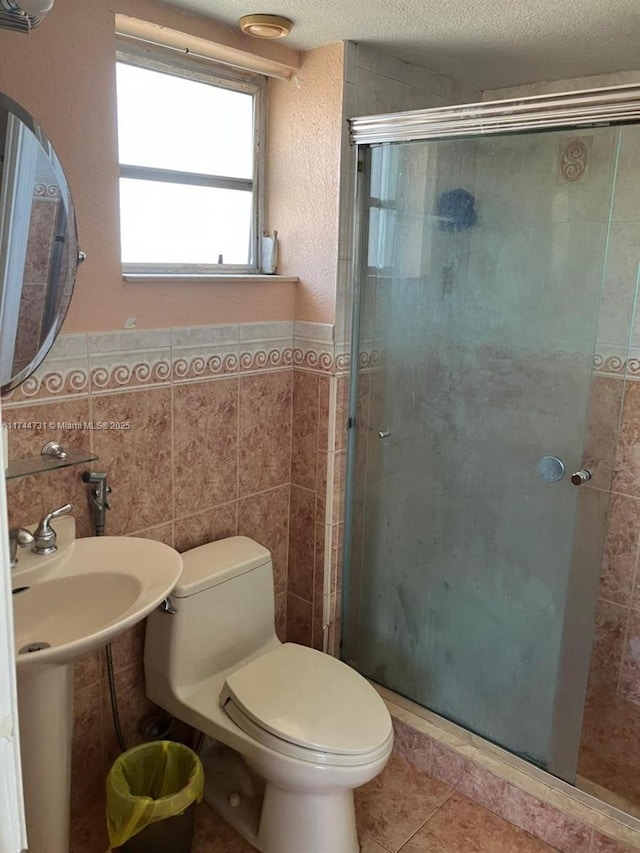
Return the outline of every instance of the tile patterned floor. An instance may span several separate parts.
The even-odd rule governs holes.
[[[552,853],[555,849],[519,829],[437,780],[420,773],[399,756],[393,755],[385,771],[376,779],[356,792],[356,805],[358,828],[363,853],[495,853]],[[193,853],[253,853],[253,848],[244,841],[207,806],[203,803],[198,809]],[[103,807],[74,824],[71,853],[104,853],[107,845],[103,825]]]
[[[589,695],[586,705],[578,767],[578,774],[610,791],[627,801],[624,809],[640,816],[640,774],[638,770],[640,763],[640,706],[618,697],[613,698],[608,694],[594,692]]]
[[[483,853],[552,853],[554,849],[468,799],[441,782],[419,772],[398,756],[393,755],[383,774],[363,788],[356,791],[356,804],[358,827],[363,853]]]

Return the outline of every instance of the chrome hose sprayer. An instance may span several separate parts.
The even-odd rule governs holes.
[[[96,536],[100,536],[104,535],[106,522],[106,513],[111,507],[108,497],[111,493],[111,488],[107,483],[107,474],[103,472],[84,471],[82,477],[83,482],[95,486],[91,489],[90,496],[90,503],[93,511],[94,525],[94,532]]]

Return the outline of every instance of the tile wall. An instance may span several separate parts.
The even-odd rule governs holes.
[[[38,454],[45,441],[57,438],[66,447],[88,449],[100,457],[90,467],[107,472],[113,489],[106,533],[158,539],[182,551],[215,539],[237,534],[253,537],[272,551],[274,565],[277,630],[282,639],[333,649],[335,629],[339,491],[345,451],[329,409],[339,399],[332,325],[280,322],[62,336],[37,373],[3,399],[3,419],[8,428],[10,461]],[[101,797],[105,771],[116,754],[102,652],[79,661],[76,672],[73,795],[74,812],[83,811]],[[7,482],[10,525],[34,523],[47,511],[72,500],[79,536],[92,535],[86,487],[80,480],[84,465]],[[137,726],[150,707],[145,697],[142,658],[144,632],[142,625],[114,642],[114,660],[123,724],[128,745],[139,739]]]

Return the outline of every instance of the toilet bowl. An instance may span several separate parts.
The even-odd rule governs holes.
[[[195,548],[183,554],[183,573],[171,597],[174,612],[156,611],[148,619],[144,659],[147,696],[155,703],[207,736],[203,759],[205,767],[205,800],[262,853],[359,853],[352,790],[374,778],[383,769],[391,753],[393,738],[390,715],[380,697],[364,678],[343,663],[314,649],[279,641],[275,633],[273,575],[270,552],[247,537],[232,537]]]

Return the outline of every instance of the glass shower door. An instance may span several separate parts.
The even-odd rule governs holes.
[[[609,483],[585,450],[593,362],[617,148],[617,128],[588,129],[589,174],[574,182],[561,165],[571,134],[557,132],[467,140],[383,144],[364,150],[366,182],[360,304],[357,408],[349,460],[351,481],[349,583],[342,656],[366,676],[567,779],[574,778],[590,653]]]

